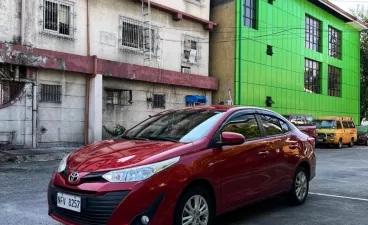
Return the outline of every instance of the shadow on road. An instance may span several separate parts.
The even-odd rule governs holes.
[[[241,208],[229,213],[222,215],[215,219],[214,225],[235,225],[246,224],[246,221],[253,221],[257,219],[257,217],[263,217],[268,214],[273,213],[276,211],[281,211],[287,208],[291,207],[282,197],[276,197],[271,199],[245,207]]]

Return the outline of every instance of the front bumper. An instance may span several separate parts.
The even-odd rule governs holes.
[[[144,214],[150,218],[150,225],[172,225],[174,210],[177,198],[176,192],[168,192],[168,185],[164,182],[165,171],[158,176],[142,182],[130,183],[112,183],[106,182],[84,183],[74,186],[69,185],[66,180],[62,175],[55,173],[49,184],[48,196],[49,210],[49,215],[56,220],[68,225],[142,225],[141,218]],[[56,202],[57,192],[81,197],[81,213],[57,207]]]

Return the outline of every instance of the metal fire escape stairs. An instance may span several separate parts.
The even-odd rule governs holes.
[[[146,66],[150,66],[153,54],[153,45],[152,41],[153,39],[151,14],[151,4],[150,0],[142,0],[142,10],[143,22],[142,27],[143,31],[143,45],[144,65]]]

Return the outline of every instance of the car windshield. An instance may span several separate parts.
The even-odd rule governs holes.
[[[334,129],[336,128],[335,123],[335,121],[333,120],[316,120],[315,123],[316,121],[317,128],[321,129],[322,128]]]
[[[200,140],[204,138],[222,116],[223,112],[207,110],[196,110],[187,110],[167,111],[150,118],[128,131],[122,138],[128,139],[149,140],[180,142],[186,143]]]
[[[368,131],[368,126],[357,126],[357,131],[361,133],[365,132],[366,134]]]

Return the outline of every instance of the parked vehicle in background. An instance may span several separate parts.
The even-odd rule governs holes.
[[[119,139],[107,140],[79,149],[63,159],[50,180],[48,191],[49,215],[64,224],[73,225],[101,224],[114,225],[209,225],[216,216],[243,206],[277,195],[285,194],[292,204],[301,205],[307,200],[309,183],[315,176],[316,162],[314,139],[303,133],[279,114],[264,109],[249,107],[216,106],[214,107],[193,107],[162,112],[148,119],[129,130]]]
[[[317,138],[317,133],[316,124],[314,120],[313,116],[309,115],[284,115],[284,117],[290,121],[293,124],[300,130],[310,136],[310,137]]]
[[[334,145],[340,149],[346,143],[349,147],[353,147],[355,141],[357,141],[357,130],[354,122],[351,117],[341,117],[332,116],[328,117],[321,117],[316,119],[316,121],[318,136],[315,144]]]
[[[358,137],[357,144],[362,145],[367,145],[368,147],[368,126],[357,126]]]

